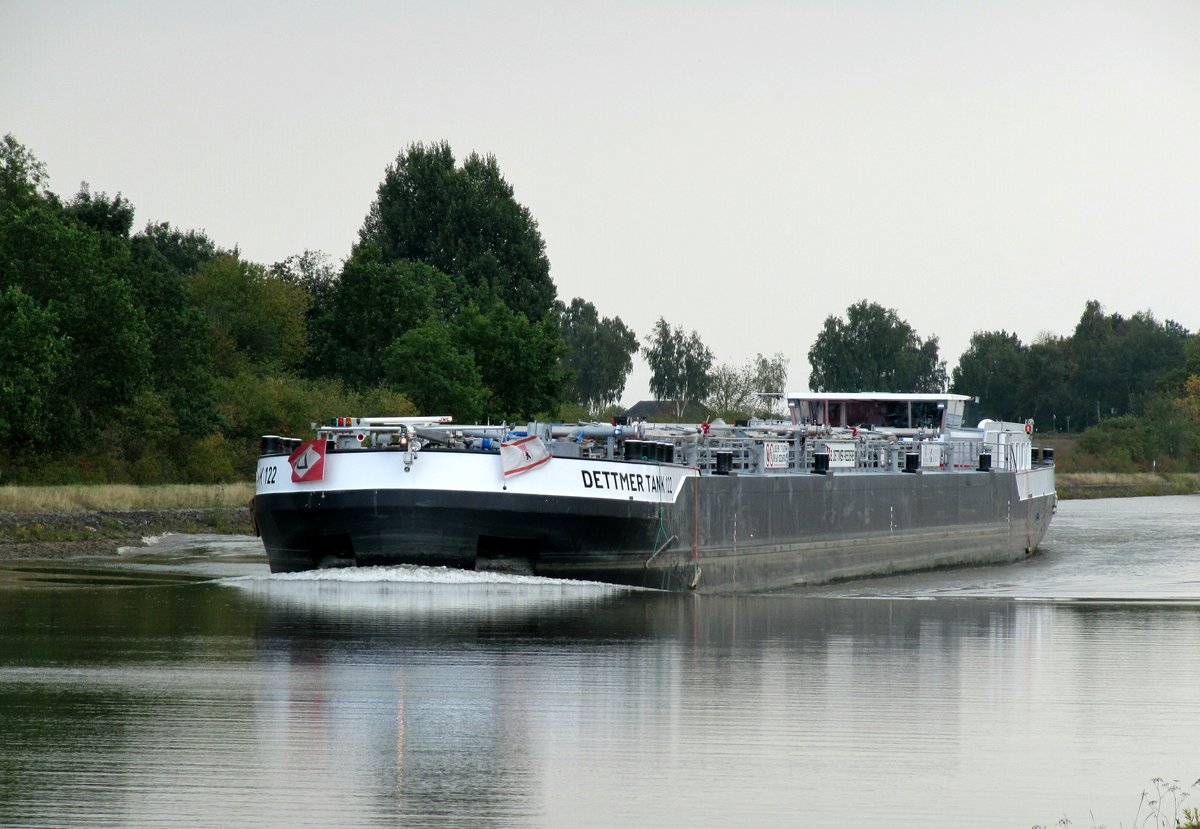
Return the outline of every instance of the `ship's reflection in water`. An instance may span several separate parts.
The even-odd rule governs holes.
[[[784,595],[701,597],[487,574],[404,568],[267,576],[260,560],[241,565],[200,555],[104,565],[61,564],[0,568],[0,825],[690,826],[761,825],[1024,826],[1070,819],[1115,825],[1132,817],[1142,788],[1156,775],[1190,781],[1200,775],[1194,746],[1200,744],[1200,499],[1141,499],[1141,503],[1064,504],[1045,555],[1027,564],[830,587]]]
[[[1107,604],[1058,606],[979,597],[959,602],[805,596],[692,597],[606,587],[489,581],[492,576],[448,575],[449,583],[411,581],[422,574],[379,571],[374,582],[363,572],[237,583],[264,607],[263,624],[256,639],[258,659],[285,666],[272,693],[288,700],[289,729],[319,740],[298,755],[293,773],[378,781],[371,790],[407,826],[451,815],[484,825],[636,824],[725,825],[744,823],[834,825],[848,802],[857,813],[882,811],[891,825],[950,825],[969,814],[974,825],[1031,823],[1069,807],[1126,806],[1170,754],[1185,755],[1178,728],[1199,734],[1185,709],[1200,700],[1194,687],[1158,693],[1162,719],[1128,716],[1130,702],[1145,703],[1144,670],[1173,670],[1164,652],[1144,648],[1146,620],[1170,641],[1200,645],[1200,612],[1193,606],[1146,608]],[[1158,729],[1164,753],[1128,764],[1125,785],[1095,787],[1095,780]]]
[[[262,626],[256,636],[256,660],[276,668],[260,702],[268,709],[282,702],[283,726],[309,740],[301,752],[291,751],[277,760],[294,766],[289,775],[323,781],[342,779],[347,787],[367,787],[381,802],[377,806],[409,825],[445,820],[456,825],[528,825],[544,812],[539,728],[557,724],[543,718],[562,708],[596,649],[610,652],[644,636],[645,615],[614,612],[630,596],[666,604],[675,598],[611,586],[426,568],[396,567],[333,571],[227,581],[262,609]]]

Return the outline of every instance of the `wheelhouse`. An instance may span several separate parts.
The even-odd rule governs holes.
[[[945,393],[788,393],[787,400],[793,424],[824,426],[835,428],[856,427],[869,429],[914,430],[923,429],[941,431],[962,427],[965,406],[972,398],[965,395]]]

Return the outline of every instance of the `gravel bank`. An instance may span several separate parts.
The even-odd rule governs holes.
[[[143,537],[168,533],[253,534],[249,511],[244,508],[211,508],[205,509],[143,510],[135,511],[84,511],[45,513],[17,513],[0,511],[0,560],[25,559],[57,559],[88,556],[114,556],[120,547],[141,546]]]

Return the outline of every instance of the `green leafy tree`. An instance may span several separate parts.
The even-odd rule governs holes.
[[[65,439],[83,439],[133,398],[148,381],[150,358],[148,333],[144,314],[129,278],[132,263],[126,242],[96,231],[65,213],[57,200],[38,196],[34,180],[23,186],[12,182],[4,187],[5,193],[16,192],[19,200],[0,203],[0,291],[16,285],[55,321],[56,334],[67,346],[65,362],[50,393],[57,402],[58,433]],[[21,149],[5,144],[9,157],[21,157],[25,170],[38,167]]]
[[[458,344],[471,350],[482,381],[488,392],[488,413],[491,417],[512,420],[552,417],[563,401],[565,378],[561,362],[565,347],[556,321],[548,317],[533,323],[524,315],[497,302],[484,312],[471,304],[451,322]]]
[[[320,251],[306,250],[301,254],[291,256],[271,266],[269,274],[286,282],[302,288],[309,297],[310,312],[330,297],[337,285],[338,275],[328,255]]]
[[[151,238],[138,233],[129,240],[133,262],[128,274],[136,295],[143,308],[148,330],[151,358],[151,386],[175,415],[176,426],[182,435],[195,438],[211,434],[216,428],[216,413],[213,381],[215,368],[212,342],[209,335],[209,321],[202,309],[192,301],[187,288],[187,277]],[[180,453],[191,449],[176,441]]]
[[[1200,377],[1200,332],[1189,336],[1184,345],[1184,353],[1185,361],[1184,370],[1188,378],[1195,377]]]
[[[1074,394],[1071,385],[1070,344],[1065,338],[1046,336],[1027,347],[1024,357],[1024,368],[1020,377],[1017,397],[1022,417],[1032,418],[1056,431],[1078,430],[1082,422],[1077,416],[1073,427],[1068,417],[1077,410],[1073,404]],[[964,393],[970,393],[964,386]]]
[[[40,161],[9,132],[0,141],[0,204],[8,209],[18,209],[32,205],[56,201],[55,197],[47,191],[48,175],[44,164]]]
[[[486,413],[490,393],[485,387],[472,352],[459,345],[455,334],[445,322],[433,315],[421,326],[410,329],[388,347],[385,356],[386,381],[415,404],[420,413],[427,415],[449,414],[458,422],[479,422]]]
[[[183,276],[157,245],[174,235],[166,224],[130,238],[135,209],[125,198],[92,193],[86,182],[66,205],[44,189],[45,171],[10,135],[0,149],[6,172],[23,171],[26,182],[11,182],[3,191],[15,194],[19,202],[5,201],[0,209],[0,282],[19,288],[52,323],[54,335],[61,345],[61,361],[47,360],[57,371],[41,380],[59,447],[103,437],[94,444],[99,450],[75,456],[84,477],[95,480],[144,480],[130,473],[134,464],[143,470],[159,469],[168,480],[173,460],[162,453],[180,454],[188,450],[180,437],[196,438],[213,432],[215,419],[205,318],[186,298]],[[30,333],[31,353],[38,353],[41,342]],[[99,478],[82,471],[86,463]]]
[[[619,400],[632,367],[632,358],[639,348],[637,336],[618,318],[601,318],[593,304],[577,297],[568,306],[556,301],[559,324],[566,347],[565,366],[573,380],[574,400],[592,414]]]
[[[458,284],[463,298],[486,306],[493,296],[533,321],[550,314],[556,296],[542,237],[529,211],[514,199],[512,187],[502,177],[495,157],[471,153],[459,167],[447,142],[412,144],[387,169],[375,201],[363,224],[353,256],[364,246],[376,245],[384,265],[403,260],[424,263],[451,276]]]
[[[404,260],[389,263],[384,261],[377,246],[364,246],[346,262],[339,278],[321,292],[309,320],[310,353],[311,363],[306,369],[309,375],[339,377],[355,388],[366,389],[384,380],[384,356],[393,343],[410,330],[424,324],[432,314],[448,322],[460,309],[459,291],[450,276],[426,264]]]
[[[564,396],[563,341],[553,309],[554,291],[541,237],[528,210],[516,202],[493,157],[470,156],[458,167],[447,143],[429,145],[413,144],[389,166],[351,255],[337,280],[322,286],[309,319],[310,357],[306,370],[311,376],[338,376],[360,389],[387,379],[415,393],[411,366],[406,380],[393,371],[399,362],[413,362],[419,347],[435,348],[429,359],[459,368],[468,354],[487,394],[459,396],[463,409],[486,400],[488,417],[513,418],[556,412]],[[470,377],[455,371],[453,387],[469,388]]]
[[[113,466],[109,476],[139,484],[152,484],[176,481],[179,476],[177,459],[192,448],[181,441],[182,434],[177,417],[165,397],[147,386],[141,390],[103,429],[103,444]]]
[[[343,320],[334,311],[335,303],[355,299],[352,295],[338,297],[339,275],[328,255],[320,251],[306,250],[302,254],[294,255],[272,265],[268,271],[269,275],[302,290],[307,298],[307,309],[305,314],[307,345],[298,370],[302,374],[310,377],[337,376],[342,364],[351,361],[343,358],[343,351],[348,341],[356,352],[365,346],[381,352],[398,332],[390,330],[382,343],[375,339],[366,344],[360,334],[347,340],[348,330],[332,331],[329,326],[336,326]],[[381,375],[377,363],[366,362],[376,371],[363,371],[364,365],[355,365],[353,382],[364,385],[378,381]]]
[[[944,361],[939,361],[937,336],[921,340],[909,324],[898,317],[895,311],[864,300],[847,308],[846,320],[829,315],[807,356],[811,366],[810,387],[815,391],[939,392],[946,387],[946,369]]]
[[[134,209],[131,203],[118,194],[110,200],[105,193],[92,194],[89,185],[84,182],[75,198],[66,205],[64,211],[67,216],[74,218],[94,230],[122,239],[128,239],[132,228],[134,217]]]
[[[789,360],[780,351],[769,357],[764,357],[760,352],[751,363],[751,375],[752,391],[771,395],[775,394],[784,395],[787,391]],[[781,397],[771,396],[759,396],[755,402],[754,409],[757,414],[770,417],[780,414],[785,403]]]
[[[715,415],[729,420],[753,415],[767,417],[776,415],[780,406],[780,396],[786,391],[788,360],[782,353],[777,353],[768,358],[759,353],[756,357],[740,367],[728,363],[719,365],[710,371],[708,393],[705,402]]]
[[[676,418],[682,417],[688,404],[703,401],[709,394],[714,357],[710,349],[703,344],[697,332],[685,333],[680,326],[672,327],[660,316],[651,333],[646,336],[643,354],[651,370],[650,390],[659,400],[676,400]]]
[[[1105,314],[1103,307],[1097,300],[1088,301],[1071,338],[1072,377],[1079,408],[1073,413],[1079,427],[1095,424],[1114,407],[1116,396],[1113,391],[1113,380],[1117,364],[1116,319]]]
[[[66,365],[67,343],[59,336],[55,319],[49,311],[41,307],[17,285],[9,285],[0,294],[0,318],[5,322],[0,328],[0,443],[19,450],[26,450],[46,444],[56,430],[51,418],[56,410],[52,396],[60,373]]]
[[[233,252],[221,249],[201,231],[190,230],[183,231],[173,227],[167,222],[147,225],[145,229],[134,236],[133,240],[140,250],[142,258],[149,259],[158,257],[180,277],[190,275],[201,265],[221,255],[227,255]]]
[[[299,360],[306,346],[305,313],[307,309],[307,297],[302,288],[268,275],[261,265],[243,261],[234,254],[226,254],[202,264],[188,283],[189,292],[196,304],[205,312],[210,324],[217,364],[221,372],[232,375],[245,366],[254,364],[274,368],[288,368]]]
[[[961,357],[951,376],[951,391],[975,396],[979,401],[975,416],[1011,421],[1017,421],[1026,416],[1032,416],[1032,412],[1023,412],[1023,402],[1020,398],[1027,350],[1016,334],[1003,331],[978,331],[973,334],[968,348]]]
[[[1161,379],[1181,370],[1187,363],[1186,348],[1189,335],[1187,330],[1171,319],[1161,323],[1148,311],[1141,311],[1122,321],[1117,330],[1120,345],[1117,353],[1114,398],[1119,395],[1124,399],[1113,403],[1123,407],[1122,411],[1135,412],[1158,386]]]
[[[739,367],[729,363],[723,363],[714,367],[710,372],[708,393],[704,401],[705,405],[711,409],[715,416],[729,420],[748,416],[753,405],[752,392],[754,388],[754,380],[749,366]]]
[[[311,422],[324,422],[333,415],[364,416],[381,415],[408,416],[419,414],[403,395],[392,389],[377,387],[361,390],[350,389],[336,379],[311,380],[284,373],[251,368],[230,376],[220,376],[216,380],[223,433],[217,447],[229,468],[244,479],[254,467],[261,436],[267,434],[294,436],[310,435]],[[209,479],[221,471],[203,465],[204,459],[198,459],[190,473],[195,479]]]
[[[1128,318],[1118,313],[1106,314],[1099,301],[1088,301],[1070,340],[1072,364],[1072,383],[1076,404],[1073,414],[1081,424],[1094,425],[1102,419],[1138,411],[1150,393],[1172,377],[1178,382],[1180,371],[1186,363],[1187,330],[1173,321],[1159,323],[1150,312],[1139,312]]]
[[[1200,470],[1200,397],[1186,393],[1182,398],[1158,394],[1148,400],[1143,416],[1123,415],[1106,418],[1080,435],[1071,458],[1073,468],[1126,472],[1156,470],[1160,472],[1192,472]]]

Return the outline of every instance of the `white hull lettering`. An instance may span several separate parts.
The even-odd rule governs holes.
[[[580,470],[584,489],[610,490],[628,492],[674,494],[674,476],[653,475],[641,473],[623,473],[602,471]]]

